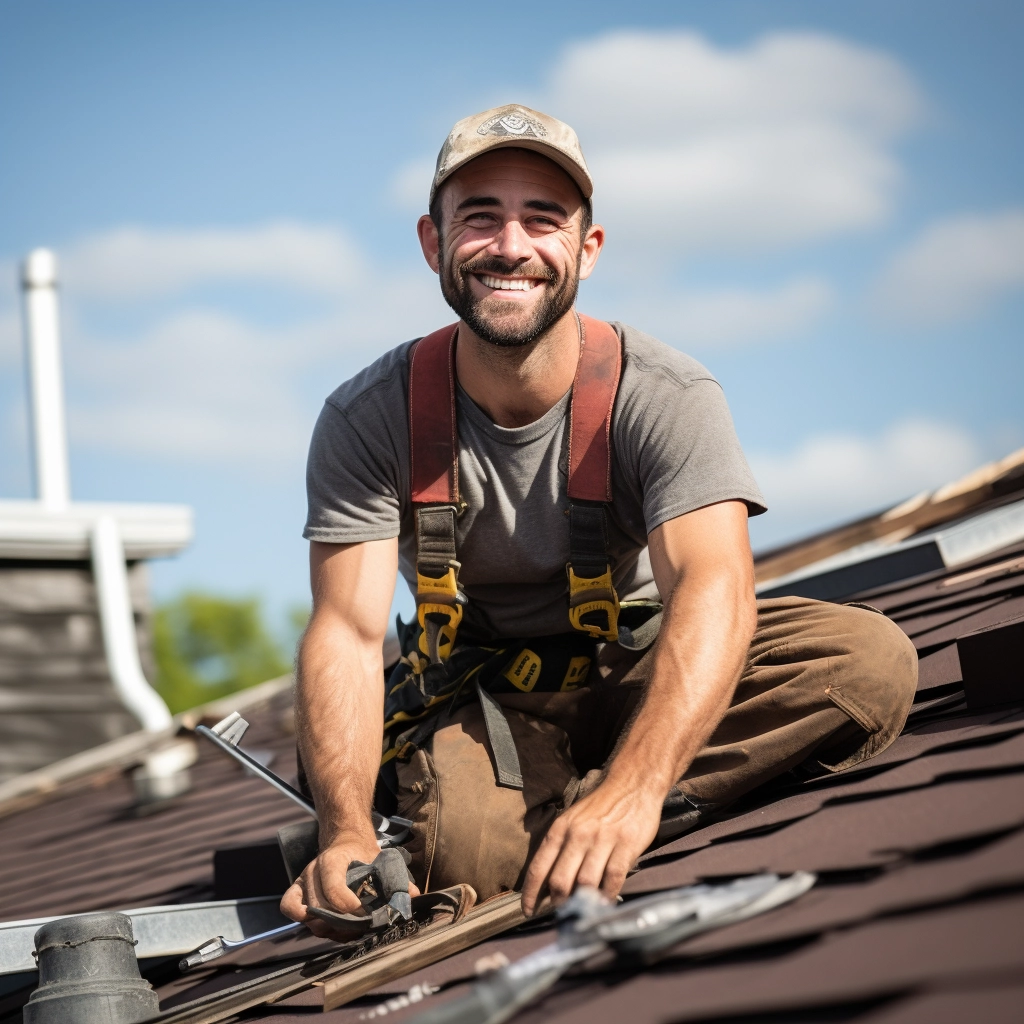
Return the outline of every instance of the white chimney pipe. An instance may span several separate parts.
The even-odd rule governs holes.
[[[31,252],[25,260],[22,269],[25,310],[26,340],[29,367],[37,497],[46,509],[66,509],[70,499],[70,484],[61,362],[57,292],[57,263],[55,255],[49,250],[40,248]]]

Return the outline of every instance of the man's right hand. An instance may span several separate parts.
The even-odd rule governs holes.
[[[310,908],[329,908],[342,913],[360,913],[361,904],[345,883],[351,861],[372,862],[379,853],[370,813],[380,765],[384,699],[384,668],[382,650],[398,567],[398,538],[388,540],[343,545],[312,542],[310,550],[313,613],[299,647],[295,710],[298,747],[320,821],[320,852],[281,899],[281,911],[291,919],[305,923],[317,936],[332,937],[329,924],[309,913]]]
[[[374,839],[357,836],[339,836],[308,865],[283,896],[280,906],[281,912],[290,919],[304,923],[315,936],[331,939],[333,932],[329,923],[309,913],[309,907],[324,907],[343,913],[360,913],[361,902],[346,884],[347,871],[353,861],[372,862],[380,851]],[[410,885],[410,892],[414,895],[420,894]]]

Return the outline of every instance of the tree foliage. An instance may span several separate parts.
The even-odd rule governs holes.
[[[190,590],[157,608],[153,622],[154,654],[157,666],[156,688],[174,713],[284,674],[291,669],[291,650],[274,637],[265,623],[258,599],[235,599]],[[294,634],[302,619],[301,610],[290,613],[289,633]]]

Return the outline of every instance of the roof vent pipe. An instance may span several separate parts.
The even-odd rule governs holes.
[[[70,500],[70,483],[63,396],[57,292],[57,263],[55,255],[49,250],[41,248],[31,252],[23,263],[22,272],[33,433],[37,497],[46,509],[64,509]]]
[[[23,1010],[24,1024],[131,1024],[151,1018],[159,1013],[159,996],[141,976],[134,948],[135,944],[131,918],[119,913],[101,913],[58,919],[43,925],[35,934],[35,954],[39,962],[40,984]]]
[[[167,728],[173,722],[168,707],[146,680],[139,659],[134,620],[130,597],[123,544],[117,522],[111,515],[100,515],[95,522],[91,538],[92,563],[100,614],[104,646],[110,672],[116,691],[129,711],[137,717],[145,729],[155,731]]]

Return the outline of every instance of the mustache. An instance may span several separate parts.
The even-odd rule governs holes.
[[[472,274],[489,273],[512,277],[526,277],[550,281],[557,280],[557,274],[549,267],[543,264],[538,264],[509,262],[493,256],[485,256],[472,259],[458,266],[458,274],[463,277]]]

